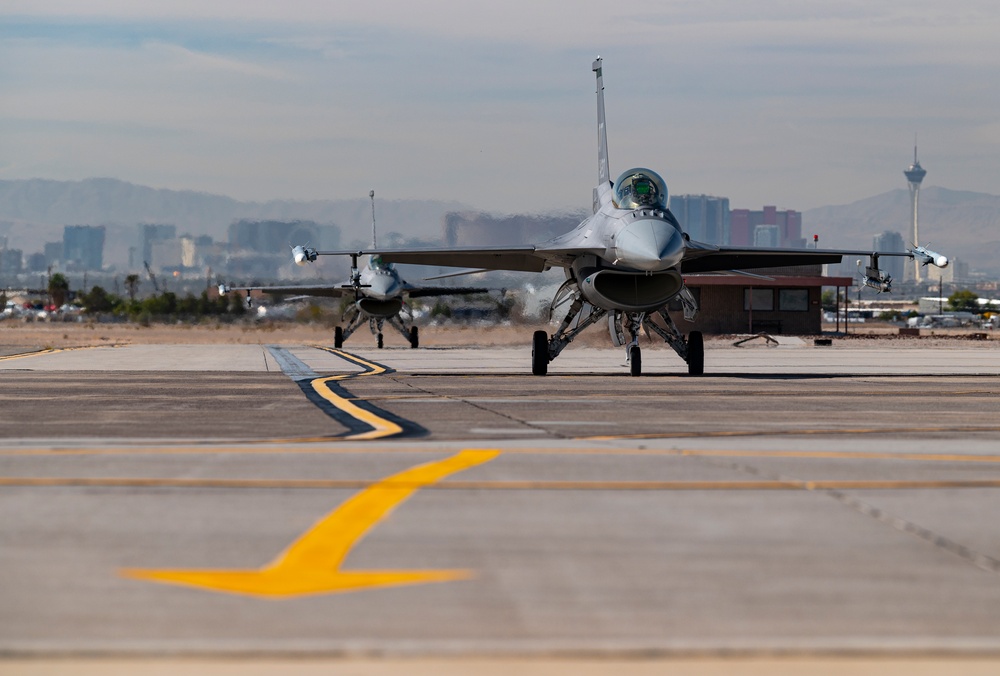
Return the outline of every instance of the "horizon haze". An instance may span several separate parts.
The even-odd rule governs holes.
[[[770,204],[801,211],[859,200],[907,185],[902,172],[912,160],[915,131],[928,185],[996,194],[1000,117],[995,82],[1000,74],[1000,16],[986,0],[962,0],[944,5],[923,0],[878,3],[676,2],[631,11],[594,0],[481,6],[447,0],[416,4],[387,0],[357,5],[301,0],[275,5],[220,0],[140,3],[9,0],[0,7],[0,125],[0,179],[80,180],[98,175],[166,189],[230,195],[239,200],[332,200],[362,198],[373,187],[382,198],[454,201],[493,213],[549,213],[587,209],[596,175],[593,57],[604,56],[612,176],[632,166],[651,166],[664,176],[672,194],[717,194],[748,207]]]

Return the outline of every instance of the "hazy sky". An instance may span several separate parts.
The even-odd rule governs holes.
[[[901,171],[910,163],[916,131],[927,184],[1000,194],[1000,13],[995,0],[838,0],[693,0],[637,2],[514,0],[485,4],[460,0],[281,1],[177,0],[5,0],[0,5],[0,178],[80,179],[102,175],[157,187],[221,193],[242,199],[365,197],[373,187],[380,198],[452,199],[495,212],[525,212],[588,208],[597,173],[593,57],[603,55],[612,176],[637,164],[658,170],[673,192],[728,195],[734,208],[768,205],[798,209],[845,203],[906,185]]]

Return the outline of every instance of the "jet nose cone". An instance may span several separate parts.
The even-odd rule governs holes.
[[[394,296],[397,290],[397,285],[395,280],[389,276],[378,275],[370,281],[372,282],[367,294],[380,300],[386,300]]]
[[[675,267],[679,264],[683,255],[684,243],[680,232],[672,225],[666,221],[654,218],[648,218],[631,222],[616,235],[614,249],[616,265],[647,271],[660,271]]]

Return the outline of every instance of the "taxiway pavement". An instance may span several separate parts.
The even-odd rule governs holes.
[[[889,655],[1000,656],[1000,351],[993,344],[958,343],[933,349],[875,342],[870,346],[708,347],[705,377],[689,377],[671,351],[644,350],[645,377],[628,377],[623,351],[568,347],[544,379],[527,375],[529,349],[393,349],[251,346],[127,346],[8,355],[0,359],[0,653],[7,655],[313,655],[466,656]]]

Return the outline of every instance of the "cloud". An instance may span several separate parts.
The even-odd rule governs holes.
[[[178,45],[155,41],[144,43],[143,49],[155,58],[161,60],[170,67],[195,72],[215,72],[240,75],[249,77],[276,80],[287,80],[292,76],[282,69],[210,53],[200,52]]]
[[[0,123],[9,131],[0,150],[11,164],[2,174],[110,175],[155,185],[225,192],[237,197],[327,197],[363,195],[373,186],[387,196],[448,198],[503,211],[587,206],[595,173],[592,57],[604,55],[613,172],[631,165],[652,165],[666,176],[673,192],[712,192],[749,207],[768,202],[799,208],[868,196],[899,185],[899,163],[907,160],[913,132],[919,130],[931,175],[968,189],[989,189],[996,177],[984,169],[982,145],[996,138],[994,82],[1000,77],[1000,18],[992,3],[976,0],[855,2],[685,0],[634,6],[597,1],[472,4],[458,0],[282,3],[172,0],[168,2],[8,0],[0,6]]]

